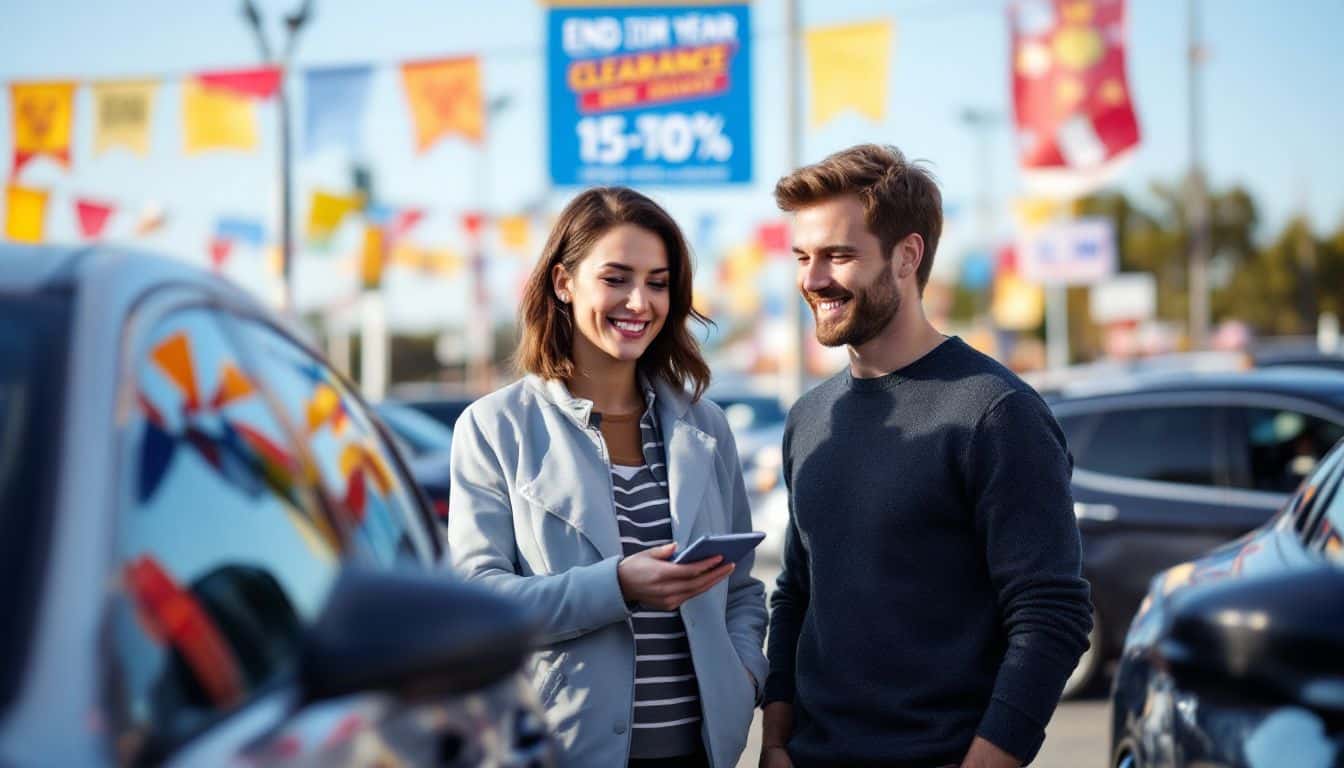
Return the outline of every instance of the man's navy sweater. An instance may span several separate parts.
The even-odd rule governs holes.
[[[771,668],[763,700],[792,702],[795,722],[787,750],[798,766],[827,765],[931,766],[959,762],[977,734],[1027,763],[1035,756],[1065,681],[1088,643],[1091,615],[1088,584],[1080,577],[1080,542],[1070,495],[1071,462],[1062,432],[1041,398],[1010,371],[953,337],[914,363],[884,377],[857,380],[846,370],[805,395],[789,413],[784,439],[784,467],[792,505],[783,568],[773,597],[768,649]]]

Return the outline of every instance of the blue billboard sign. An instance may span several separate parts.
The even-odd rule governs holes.
[[[750,35],[749,6],[741,3],[622,7],[551,7],[548,12],[548,71],[549,163],[551,179],[556,185],[705,185],[747,183],[752,179]]]

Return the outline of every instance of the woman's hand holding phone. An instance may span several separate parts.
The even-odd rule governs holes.
[[[675,610],[688,600],[706,591],[731,574],[735,566],[731,563],[722,563],[722,557],[716,556],[685,564],[675,564],[669,561],[675,551],[675,543],[657,546],[623,559],[618,565],[618,579],[622,594],[627,602],[635,602],[650,609]]]

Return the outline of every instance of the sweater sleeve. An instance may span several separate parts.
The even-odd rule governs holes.
[[[783,443],[784,477],[788,493],[789,510],[782,567],[770,600],[770,621],[767,652],[769,663],[769,672],[762,701],[763,706],[776,701],[793,702],[795,691],[794,675],[797,645],[803,622],[810,600],[810,581],[807,555],[799,535],[795,517],[791,475],[790,430],[786,429]]]
[[[984,549],[988,570],[998,601],[1006,647],[990,701],[976,733],[1026,763],[1035,757],[1066,680],[1087,646],[1091,620],[1090,587],[1081,576],[1081,545],[1070,490],[1071,461],[1061,429],[1042,400],[1030,391],[1015,391],[999,398],[984,414],[972,435],[967,465],[978,540]]]

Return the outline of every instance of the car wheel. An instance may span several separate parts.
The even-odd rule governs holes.
[[[1066,681],[1061,698],[1068,699],[1073,698],[1089,690],[1103,665],[1103,658],[1101,623],[1099,616],[1094,609],[1091,630],[1088,635],[1089,647],[1080,658],[1077,665]]]

